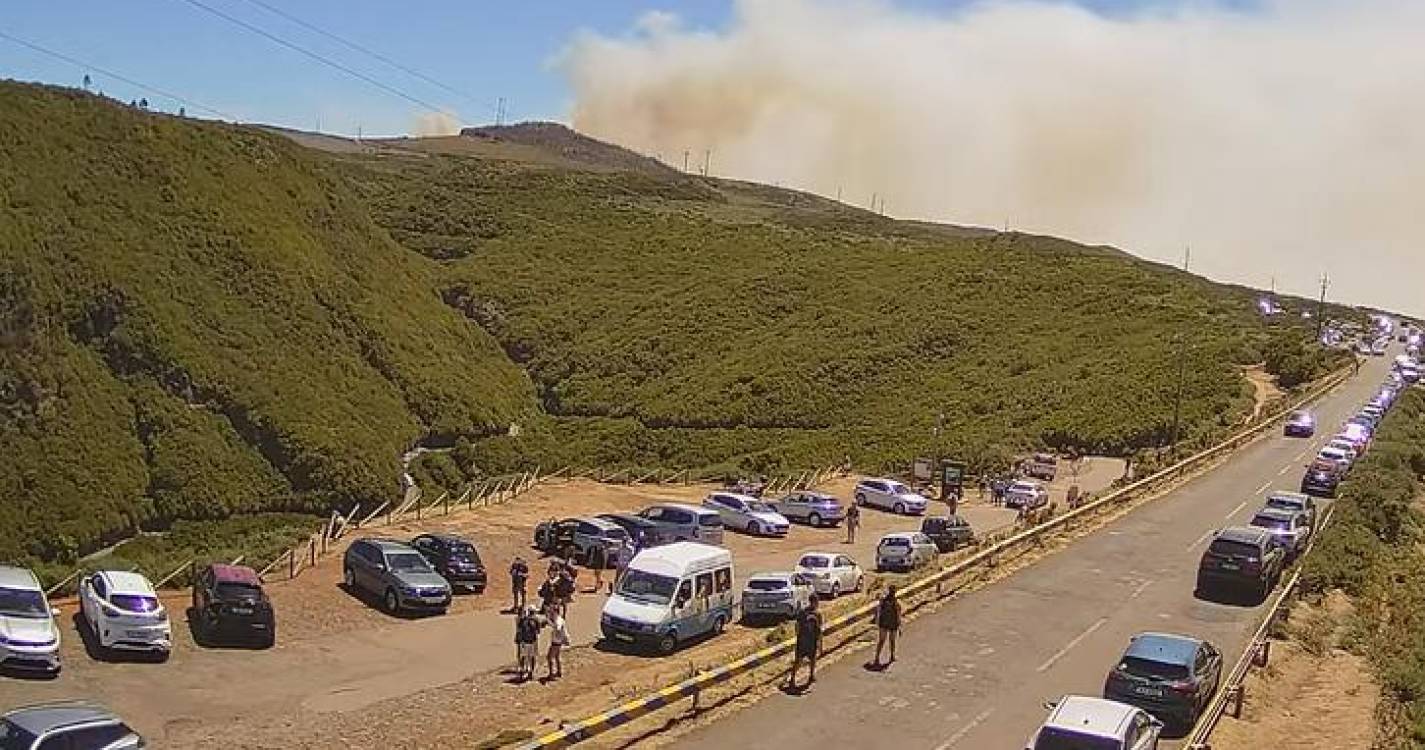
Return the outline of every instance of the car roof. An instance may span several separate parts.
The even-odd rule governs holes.
[[[786,571],[774,571],[772,572],[762,572],[750,575],[747,580],[750,582],[754,580],[767,580],[771,579],[780,580],[789,580],[795,576],[795,573]]]
[[[1150,632],[1137,635],[1133,638],[1123,656],[1170,664],[1191,664],[1201,643],[1198,639],[1174,634]]]
[[[57,728],[81,724],[104,722],[116,722],[120,721],[112,712],[98,705],[82,701],[61,701],[17,708],[4,714],[4,719],[36,736]]]
[[[358,540],[358,541],[369,543],[384,552],[394,552],[413,551],[409,544],[395,539],[371,537]]]
[[[605,513],[599,514],[595,517],[603,519],[616,523],[627,523],[631,525],[649,527],[658,525],[652,521],[632,513],[615,512],[617,513]]]
[[[1225,528],[1218,532],[1215,539],[1260,544],[1268,535],[1268,531],[1255,527],[1234,526]]]
[[[919,533],[917,532],[891,532],[883,535],[882,540],[897,538],[911,540]]]
[[[828,493],[808,490],[803,490],[790,493],[787,498],[799,497],[823,500],[836,500],[835,496]]]
[[[141,574],[127,571],[106,570],[98,573],[105,581],[110,594],[116,593],[134,595],[156,596],[156,592],[147,578]]]
[[[1037,488],[1043,486],[1041,482],[1035,479],[1023,478],[1014,481],[1010,486],[1031,486]]]
[[[1116,738],[1121,736],[1123,727],[1136,714],[1137,709],[1127,705],[1106,699],[1081,696],[1066,696],[1058,702],[1044,726],[1068,730],[1092,736]]]
[[[701,514],[714,513],[716,512],[704,507],[679,502],[665,501],[661,501],[650,504],[645,510],[655,507],[672,508],[682,510],[696,514]]]
[[[810,556],[815,557],[821,557],[830,559],[834,559],[839,553],[835,553],[820,551],[809,551],[801,554],[797,560],[800,560]]]
[[[216,582],[250,585],[260,585],[261,581],[254,570],[246,566],[222,564],[213,564],[211,568]]]
[[[0,565],[0,587],[33,591],[41,590],[41,586],[33,572],[26,568],[4,565]]]
[[[441,532],[419,534],[417,538],[425,537],[430,538],[445,544],[472,544],[470,541],[456,534]]]
[[[1268,494],[1267,499],[1269,501],[1276,499],[1288,500],[1308,505],[1311,501],[1311,497],[1302,493],[1286,491],[1276,491]]]
[[[1301,513],[1298,511],[1272,507],[1264,507],[1256,512],[1255,517],[1260,517],[1284,520],[1289,520]]]
[[[745,503],[752,503],[761,502],[755,497],[741,493],[725,491],[715,491],[709,494],[709,497],[720,496],[733,498],[741,501]]]

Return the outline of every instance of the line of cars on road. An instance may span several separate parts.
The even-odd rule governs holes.
[[[1051,713],[1025,745],[1026,750],[1058,750],[1088,748],[1095,750],[1154,750],[1167,725],[1190,729],[1222,685],[1224,662],[1221,652],[1210,642],[1188,635],[1151,632],[1135,636],[1106,678],[1101,697],[1069,696],[1045,705]],[[1303,492],[1273,491],[1246,526],[1232,526],[1216,531],[1200,559],[1196,579],[1196,594],[1211,595],[1228,589],[1249,591],[1257,604],[1265,601],[1280,580],[1286,567],[1306,551],[1321,519],[1315,494],[1333,494],[1342,474],[1368,449],[1370,436],[1393,402],[1403,379],[1388,381],[1379,393],[1324,446],[1303,480]],[[1316,419],[1305,411],[1290,415],[1283,431],[1289,437],[1310,437],[1316,433]],[[1317,472],[1329,475],[1329,493],[1325,491],[1325,480],[1312,477]]]

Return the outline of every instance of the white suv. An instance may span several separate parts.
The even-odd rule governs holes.
[[[1141,709],[1106,699],[1078,696],[1066,696],[1053,706],[1049,717],[1025,745],[1025,750],[1059,750],[1063,748],[1091,748],[1106,750],[1156,750],[1163,724]]]
[[[111,649],[153,653],[166,661],[172,649],[171,627],[168,616],[151,583],[142,574],[120,571],[100,571],[81,579],[80,601],[84,617],[100,649],[106,651]]]
[[[31,670],[53,674],[60,671],[60,635],[53,619],[57,611],[51,608],[36,576],[29,569],[0,565],[0,665],[17,670]]]
[[[902,515],[920,515],[926,512],[928,502],[926,498],[914,492],[903,483],[890,479],[873,478],[862,480],[855,486],[854,499],[857,505],[883,508]]]

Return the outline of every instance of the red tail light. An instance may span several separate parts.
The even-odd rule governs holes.
[[[1168,683],[1167,687],[1171,690],[1178,693],[1190,694],[1195,691],[1195,685],[1190,681]]]

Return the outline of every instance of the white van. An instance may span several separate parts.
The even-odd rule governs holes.
[[[723,548],[695,542],[682,541],[644,550],[635,556],[618,582],[615,593],[605,603],[601,618],[601,630],[606,639],[639,645],[653,645],[660,653],[669,654],[676,650],[680,642],[705,633],[720,633],[733,618],[733,564],[731,552]]]

